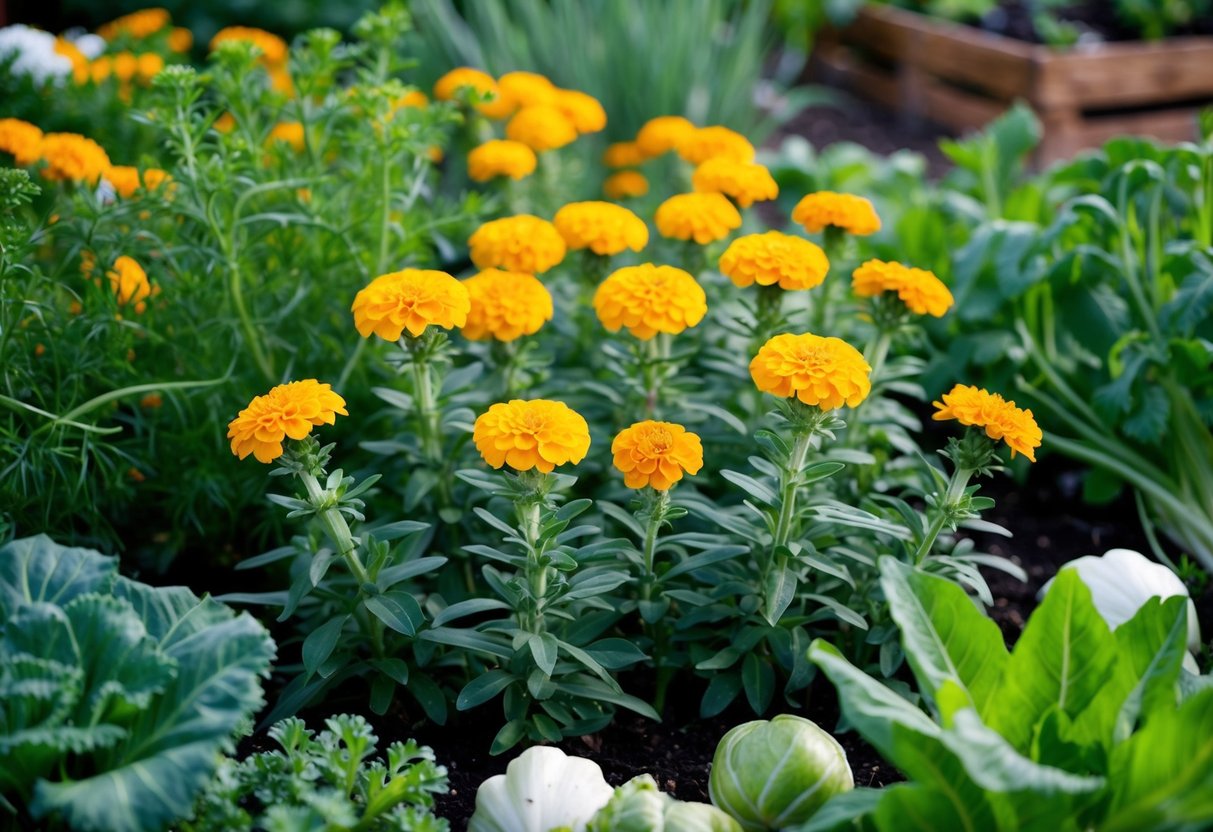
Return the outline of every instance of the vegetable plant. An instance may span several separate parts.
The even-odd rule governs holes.
[[[678,801],[661,792],[651,775],[636,776],[615,790],[609,801],[586,824],[586,832],[700,832],[738,832],[741,828],[731,816],[709,804]]]

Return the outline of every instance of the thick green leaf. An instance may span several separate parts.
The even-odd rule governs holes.
[[[302,657],[304,665],[309,673],[314,673],[331,655],[340,639],[343,628],[350,619],[350,615],[340,615],[327,621],[308,634],[302,646]]]
[[[459,710],[467,710],[488,701],[504,690],[515,681],[515,677],[506,671],[500,670],[491,670],[475,678],[467,684],[459,694],[456,705]]]
[[[13,541],[0,548],[0,620],[9,617],[18,606],[40,601],[63,606],[79,595],[94,592],[108,592],[112,587],[117,574],[116,561],[93,550],[60,546],[44,534]]]
[[[385,624],[394,630],[408,636],[413,636],[424,621],[424,616],[416,599],[409,593],[402,590],[394,590],[378,595],[369,597],[363,602],[367,609]]]
[[[1117,628],[1115,635],[1121,651],[1121,664],[1130,665],[1135,684],[1121,708],[1118,716],[1116,738],[1122,740],[1129,737],[1140,717],[1148,720],[1155,712],[1173,710],[1177,704],[1176,686],[1187,647],[1188,625],[1188,600],[1177,596],[1162,601],[1157,597],[1149,599],[1129,621]]]
[[[776,565],[771,571],[767,579],[765,588],[766,596],[766,603],[763,610],[763,615],[769,625],[773,627],[777,625],[780,619],[794,600],[797,586],[797,575],[790,567]]]

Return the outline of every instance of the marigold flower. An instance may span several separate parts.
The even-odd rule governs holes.
[[[546,400],[515,400],[505,403],[495,403],[474,422],[473,441],[486,463],[497,469],[507,465],[520,472],[535,469],[549,474],[558,465],[581,462],[588,451],[591,442],[588,426],[584,418],[562,402]]]
[[[605,151],[602,158],[604,166],[614,168],[635,167],[644,162],[646,158],[635,141],[630,142],[618,142],[610,144]]]
[[[739,287],[747,287],[756,282],[762,286],[776,285],[785,290],[806,290],[822,284],[829,268],[829,261],[821,248],[808,240],[776,231],[746,235],[735,239],[720,258],[720,270]]]
[[[470,67],[459,67],[444,74],[435,84],[433,91],[435,98],[442,101],[453,100],[462,88],[469,87],[478,93],[492,95],[492,100],[477,105],[477,109],[488,118],[497,119],[506,117],[514,111],[516,105],[506,100],[496,81],[486,73]]]
[[[694,241],[702,245],[727,237],[731,231],[740,227],[743,222],[737,209],[726,197],[716,193],[689,193],[672,196],[658,207],[655,218],[659,233],[668,238]]]
[[[23,120],[12,118],[2,118],[0,122],[0,151],[12,155],[16,164],[23,167],[33,165],[40,157],[43,134],[40,128]]]
[[[110,160],[103,148],[91,139],[76,134],[66,133],[50,133],[43,137],[40,147],[40,154],[46,165],[42,175],[49,180],[58,181],[65,180],[95,184],[101,176],[110,166]]]
[[[471,304],[466,323],[462,328],[463,336],[473,340],[490,338],[500,341],[512,341],[524,335],[534,334],[548,321],[552,319],[554,310],[552,296],[541,282],[530,274],[507,272],[494,269],[487,269],[461,282],[468,290]]]
[[[164,68],[165,64],[164,60],[158,53],[148,52],[139,55],[137,58],[137,72],[141,80],[146,82],[151,80]]]
[[[723,157],[742,162],[752,162],[755,156],[755,148],[742,134],[722,126],[710,126],[697,129],[685,137],[677,146],[678,153],[685,160],[697,166],[713,158]]]
[[[1034,451],[1041,445],[1043,435],[1030,410],[1018,408],[1012,401],[1005,400],[1001,395],[971,386],[956,384],[952,390],[942,396],[942,402],[937,401],[933,403],[938,410],[933,416],[934,420],[955,419],[963,425],[981,427],[991,439],[997,440],[1001,439],[1010,447],[1012,458],[1019,452],[1035,463]]]
[[[410,90],[402,96],[396,99],[392,104],[393,111],[405,108],[414,108],[418,109],[425,108],[429,103],[429,99],[425,94],[419,90]]]
[[[639,252],[648,244],[649,232],[645,223],[631,211],[621,206],[601,201],[588,201],[568,204],[557,211],[553,223],[564,239],[569,249],[576,250],[588,248],[595,254],[606,256],[617,254],[627,249]]]
[[[265,141],[267,148],[279,142],[288,144],[297,154],[303,152],[306,146],[306,142],[304,126],[298,122],[280,122],[273,127]]]
[[[122,16],[99,27],[97,33],[106,40],[113,40],[121,34],[125,34],[136,39],[142,39],[158,32],[170,24],[171,19],[168,11],[162,8],[148,8]]]
[[[129,51],[125,51],[113,56],[112,70],[114,77],[124,84],[133,80],[137,73],[139,65],[137,57]]]
[[[784,398],[796,397],[803,403],[829,411],[846,405],[854,408],[863,401],[871,390],[869,375],[872,369],[858,350],[840,339],[833,337],[823,337],[807,333],[798,335],[785,333],[774,336],[763,345],[750,364],[751,376],[759,390]]]
[[[473,233],[468,242],[472,261],[481,269],[499,268],[507,271],[534,274],[545,272],[563,261],[567,248],[564,239],[553,224],[538,217],[523,214],[494,220],[483,224]]]
[[[915,314],[942,317],[954,303],[953,295],[944,283],[931,271],[909,267],[897,262],[888,262],[872,259],[855,269],[852,278],[852,287],[856,295],[863,297],[875,297],[887,292],[896,292],[901,301]]]
[[[598,318],[609,331],[614,332],[626,327],[632,335],[643,340],[652,339],[658,332],[677,334],[698,324],[705,317],[707,309],[705,291],[688,272],[674,267],[644,264],[618,269],[599,285],[592,302]]]
[[[227,436],[231,441],[231,451],[243,461],[251,452],[259,462],[270,463],[284,453],[282,443],[284,439],[302,440],[310,434],[312,427],[324,424],[334,424],[336,415],[347,415],[345,400],[331,389],[329,384],[308,379],[276,386],[265,395],[255,397],[229,424]]]
[[[607,123],[607,115],[601,103],[595,98],[584,92],[573,90],[557,90],[556,94],[555,105],[572,123],[579,134],[599,132],[605,128]]]
[[[497,79],[497,84],[502,94],[514,107],[523,108],[534,106],[555,106],[557,102],[558,90],[550,80],[538,73],[522,71],[512,71],[504,74]]]
[[[766,167],[755,163],[737,161],[727,156],[719,156],[707,160],[694,171],[691,181],[696,192],[721,193],[731,198],[742,208],[749,208],[754,202],[774,200],[778,195],[778,185]]]
[[[146,309],[146,299],[153,293],[146,273],[139,263],[129,256],[122,255],[115,260],[113,269],[107,272],[107,278],[120,306],[133,305],[136,313],[142,314]]]
[[[212,127],[217,131],[225,134],[230,132],[235,128],[236,124],[234,117],[230,112],[224,112],[213,122]]]
[[[659,491],[666,491],[682,478],[684,471],[691,475],[696,475],[703,465],[703,450],[700,436],[675,423],[648,420],[636,423],[617,434],[611,446],[615,467],[625,475],[625,485],[635,490],[649,486]]]
[[[153,392],[144,395],[140,401],[140,406],[144,409],[152,410],[161,408],[163,404],[163,397],[158,393]]]
[[[230,26],[222,29],[214,35],[209,44],[210,51],[216,50],[222,43],[232,41],[251,43],[260,53],[259,59],[263,65],[270,67],[280,67],[285,65],[289,55],[287,43],[279,36],[258,28],[242,26]]]
[[[561,111],[552,106],[533,105],[520,109],[505,126],[508,139],[526,144],[538,153],[566,146],[577,138],[577,131],[572,121]]]
[[[87,83],[89,76],[89,60],[76,44],[62,37],[57,37],[54,44],[54,52],[69,59],[72,65],[73,82],[78,85]]]
[[[865,198],[849,194],[843,194],[827,191],[820,191],[804,196],[792,211],[792,220],[803,225],[811,233],[819,232],[828,226],[836,227],[855,235],[864,236],[875,233],[882,226],[871,202]]]
[[[192,48],[194,40],[193,34],[188,28],[178,27],[174,27],[168,35],[167,44],[170,50],[179,53],[186,53]]]
[[[681,116],[659,116],[648,121],[639,130],[635,139],[636,145],[646,157],[653,158],[675,149],[692,133],[697,129],[692,122]]]
[[[430,324],[448,329],[466,325],[470,306],[469,291],[463,284],[445,272],[433,270],[407,269],[379,276],[358,292],[352,305],[356,328],[362,337],[369,337],[373,333],[388,341],[397,341],[405,329],[414,337],[419,337]]]
[[[512,179],[519,180],[533,173],[537,164],[536,153],[528,145],[515,141],[494,139],[481,144],[468,153],[468,172],[471,179],[478,182],[483,182],[499,176],[507,176]]]
[[[131,198],[140,186],[139,173],[137,167],[113,165],[108,168],[104,175],[105,180],[111,184],[118,195],[124,198]]]
[[[150,168],[142,171],[142,179],[144,188],[149,191],[155,191],[166,185],[172,190],[172,176],[163,170],[156,168]]]
[[[89,68],[89,79],[95,84],[100,84],[110,77],[113,70],[113,57],[103,55],[90,63]]]
[[[647,178],[639,172],[630,170],[614,173],[605,180],[603,187],[604,195],[611,199],[619,199],[644,196],[650,190]]]

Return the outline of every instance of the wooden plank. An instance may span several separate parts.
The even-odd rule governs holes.
[[[1087,109],[1102,107],[1123,107],[1199,99],[1213,100],[1213,38],[1209,37],[1172,38],[1164,44],[1103,44],[1096,48],[1044,54],[1040,61],[1037,81],[1032,100],[1045,107],[1072,106]]]

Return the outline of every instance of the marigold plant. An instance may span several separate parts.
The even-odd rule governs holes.
[[[1013,401],[1007,401],[999,394],[989,392],[985,389],[961,384],[957,384],[938,401],[933,403],[937,409],[932,418],[937,421],[954,419],[963,425],[983,428],[988,436],[995,440],[1003,440],[1011,450],[1012,459],[1018,452],[1035,463],[1035,449],[1041,446],[1043,434],[1031,411],[1017,407]]]
[[[720,271],[731,279],[735,285],[744,288],[756,283],[762,286],[777,285],[784,290],[806,290],[822,284],[829,268],[829,262],[825,253],[819,246],[803,238],[775,231],[740,236],[730,244],[720,259]]]
[[[111,41],[124,34],[136,39],[146,38],[160,31],[171,24],[171,18],[169,12],[162,8],[154,7],[136,11],[115,19],[98,27],[96,33],[106,40]]]
[[[618,269],[599,285],[592,301],[598,318],[609,331],[616,332],[625,327],[635,337],[645,340],[652,338],[658,333],[677,334],[698,324],[707,313],[706,295],[699,283],[687,272],[671,266],[645,264]]]
[[[577,131],[573,122],[560,110],[552,106],[542,105],[533,105],[522,108],[511,118],[506,127],[506,135],[511,140],[523,143],[537,152],[543,152],[560,148],[572,143],[577,137]]]
[[[625,484],[628,488],[639,489],[649,486],[658,491],[667,491],[686,474],[696,475],[703,466],[703,450],[700,437],[679,424],[659,421],[647,420],[633,424],[618,433],[612,442],[613,465],[625,475]]]
[[[107,272],[108,282],[120,306],[133,305],[136,312],[142,314],[146,309],[146,298],[152,294],[152,288],[145,271],[138,262],[128,255],[122,255],[115,259],[113,269]]]
[[[604,195],[611,199],[621,199],[645,196],[649,190],[649,184],[647,179],[641,172],[626,170],[614,173],[605,180],[603,186]]]
[[[288,59],[288,46],[282,38],[272,33],[255,27],[239,26],[229,26],[218,31],[212,38],[209,45],[211,51],[215,50],[224,42],[240,42],[252,44],[260,53],[259,60],[268,67],[283,67]]]
[[[601,103],[590,95],[579,90],[557,90],[554,103],[555,107],[565,115],[579,134],[595,133],[605,129],[607,122],[607,115]]]
[[[636,145],[644,156],[650,158],[657,157],[677,148],[697,128],[691,121],[681,116],[659,116],[648,121],[640,129],[635,138]]]
[[[711,159],[722,157],[742,162],[752,162],[755,156],[755,149],[748,139],[739,133],[723,126],[710,126],[697,129],[685,136],[676,148],[681,157],[697,167]]]
[[[768,169],[761,164],[739,161],[728,156],[718,156],[709,159],[697,168],[692,177],[692,185],[696,192],[720,193],[730,197],[742,208],[749,208],[754,202],[774,200],[778,195],[778,186]]]
[[[844,406],[857,407],[871,391],[869,375],[871,368],[858,350],[837,337],[823,337],[809,333],[801,334],[785,333],[772,337],[761,348],[750,364],[751,376],[759,390],[784,398],[796,398],[806,404],[828,411]]]
[[[0,152],[11,154],[16,164],[23,167],[33,165],[40,158],[43,133],[37,126],[16,118],[2,118],[0,122]]]
[[[552,319],[554,310],[552,297],[545,286],[533,275],[503,271],[496,269],[488,269],[462,281],[468,292],[471,304],[467,319],[461,331],[465,337],[474,340],[490,338],[506,342],[538,332],[545,323]]]
[[[478,146],[469,152],[467,161],[469,177],[474,181],[484,182],[499,176],[505,176],[518,181],[534,172],[537,162],[536,154],[528,145],[515,141],[494,139]]]
[[[852,289],[859,297],[876,297],[888,292],[896,293],[905,306],[916,314],[941,317],[954,305],[954,298],[947,286],[931,271],[909,267],[897,262],[887,262],[873,259],[864,263],[855,270],[852,277]]]
[[[449,329],[465,325],[470,311],[469,290],[460,282],[447,273],[435,270],[406,269],[379,276],[357,294],[352,306],[356,328],[362,337],[369,337],[373,333],[388,341],[397,341],[406,329],[412,337],[420,337],[428,325]]]
[[[536,274],[544,272],[559,264],[564,258],[567,248],[563,237],[552,223],[532,215],[523,214],[491,221],[480,226],[470,237],[468,243],[472,260],[480,269],[499,268],[507,271]]]
[[[792,220],[802,225],[811,233],[819,232],[828,227],[834,227],[855,235],[864,236],[872,234],[880,229],[881,222],[872,204],[868,199],[858,196],[827,191],[822,191],[805,195],[792,211]]]
[[[544,473],[551,473],[556,466],[568,463],[578,464],[587,454],[591,441],[587,422],[582,416],[562,402],[547,400],[515,400],[504,403],[495,403],[475,420],[473,432],[473,442],[487,464],[498,470],[506,465],[520,472],[536,469]]]
[[[609,145],[603,154],[602,160],[604,165],[613,168],[624,168],[637,166],[645,161],[645,157],[637,142],[632,141],[626,142],[616,142]]]
[[[587,248],[597,255],[611,256],[628,249],[639,252],[647,245],[649,237],[648,226],[628,208],[599,200],[566,204],[555,215],[553,223],[564,239],[569,249],[576,250]]]
[[[742,224],[742,219],[736,207],[723,195],[716,193],[689,193],[672,196],[658,207],[655,218],[659,233],[668,238],[693,241],[702,245],[725,238]]]
[[[275,386],[267,394],[255,397],[229,424],[227,435],[231,443],[231,451],[242,460],[251,454],[260,462],[269,463],[283,455],[283,439],[302,440],[310,434],[312,427],[324,424],[334,424],[336,415],[348,415],[343,398],[332,390],[329,384],[308,379]]]
[[[503,95],[514,107],[521,108],[536,106],[556,106],[558,97],[558,89],[550,80],[541,74],[525,71],[512,71],[504,74],[498,78],[497,83]]]
[[[494,119],[504,118],[514,111],[514,105],[505,99],[495,80],[485,72],[469,67],[459,67],[449,71],[439,78],[433,89],[434,97],[441,101],[453,100],[462,88],[470,88],[476,92],[490,97],[488,101],[477,104],[478,111],[486,117]]]
[[[110,166],[110,160],[105,150],[91,138],[69,133],[51,133],[44,136],[40,145],[41,158],[46,163],[42,175],[49,180],[80,182],[95,184]]]

